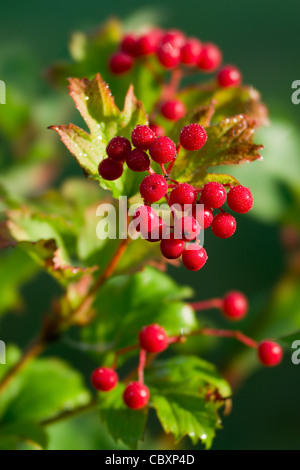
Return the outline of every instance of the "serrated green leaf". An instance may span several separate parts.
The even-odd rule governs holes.
[[[4,447],[2,449],[15,448],[18,442],[25,440],[35,444],[40,448],[45,449],[48,443],[48,437],[46,431],[39,425],[31,421],[19,420],[0,427],[0,447],[2,442],[5,446],[9,445],[9,447]],[[7,439],[11,440],[11,445],[8,444]]]
[[[116,442],[121,441],[131,449],[136,449],[139,441],[143,440],[145,426],[147,421],[148,409],[136,410],[129,409],[125,404],[122,397],[124,390],[124,384],[119,384],[116,388],[108,393],[99,393],[99,410],[101,419],[105,422],[109,432]]]

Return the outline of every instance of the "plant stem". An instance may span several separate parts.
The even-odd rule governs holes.
[[[210,336],[229,337],[234,338],[241,342],[247,346],[249,347],[256,348],[258,347],[258,342],[257,342],[251,338],[242,333],[242,332],[234,330],[223,330],[207,328],[203,328],[201,329],[190,333],[186,336],[206,335]]]
[[[80,414],[87,412],[96,408],[97,404],[98,403],[97,398],[93,398],[90,402],[85,405],[77,407],[71,410],[65,411],[55,416],[40,422],[39,424],[43,426],[47,426],[64,420],[67,419],[77,416]]]
[[[138,369],[138,381],[143,384],[144,382],[144,370],[146,363],[146,351],[143,349],[141,349],[140,352],[139,362]]]
[[[191,303],[190,306],[196,311],[198,311],[210,309],[214,308],[221,309],[223,305],[223,300],[218,298],[214,298],[208,300]]]

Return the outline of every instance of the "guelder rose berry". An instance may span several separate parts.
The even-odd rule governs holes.
[[[137,39],[135,35],[131,34],[128,34],[123,37],[123,38],[120,45],[122,52],[126,53],[131,56],[134,57],[137,55]]]
[[[167,230],[167,226],[165,222],[161,217],[157,217],[157,219],[155,219],[151,225],[151,226],[150,230],[146,231],[141,230],[142,237],[146,240],[150,242],[157,242],[163,239],[166,235]]]
[[[186,65],[191,66],[196,65],[200,57],[202,49],[202,45],[200,41],[195,38],[191,38],[186,41],[186,42],[181,49],[181,62]]]
[[[201,269],[204,265],[206,262],[208,258],[206,251],[204,248],[198,245],[190,245],[188,248],[183,251],[182,258],[183,263],[186,268],[192,271],[197,271]]]
[[[174,234],[175,238],[178,238],[186,241],[190,241],[193,240],[199,235],[200,231],[200,227],[198,223],[194,217],[190,216],[184,216],[178,219],[175,219],[174,230]]]
[[[98,390],[105,391],[109,391],[111,390],[117,385],[118,381],[118,376],[114,369],[103,367],[102,367],[93,371],[92,375],[91,376],[91,380],[94,387]]]
[[[182,183],[180,184],[179,184],[171,191],[170,196],[170,205],[177,204],[181,205],[179,206],[183,206],[186,204],[193,204],[196,202],[197,198],[197,193],[194,188],[194,187],[187,183]]]
[[[165,135],[165,131],[163,127],[157,124],[153,123],[152,122],[149,126],[151,130],[155,133],[156,137],[161,137]]]
[[[120,161],[124,161],[127,155],[130,151],[131,149],[131,145],[130,141],[126,138],[121,136],[117,136],[113,138],[112,138],[108,144],[106,148],[106,152],[109,158],[113,160]]]
[[[185,150],[194,151],[201,149],[205,143],[207,139],[207,134],[203,126],[196,123],[184,126],[180,133],[180,143]]]
[[[232,291],[225,295],[223,302],[223,312],[226,317],[232,320],[239,320],[243,318],[247,314],[248,310],[248,301],[246,297],[243,293],[236,291]]]
[[[186,40],[185,36],[181,31],[177,30],[168,30],[163,36],[160,43],[164,44],[168,43],[178,48],[180,48],[184,46]]]
[[[154,140],[156,136],[154,132],[146,125],[138,125],[132,130],[131,135],[132,144],[136,147],[144,150],[148,150],[151,144]]]
[[[133,65],[133,60],[131,56],[123,52],[118,52],[112,56],[109,63],[110,69],[112,73],[117,75],[125,73],[130,70]]]
[[[164,136],[162,137],[158,137],[154,140],[150,146],[149,152],[152,159],[156,162],[160,164],[164,164],[170,162],[175,158],[176,154],[176,146],[172,140],[168,137]]]
[[[150,395],[149,390],[144,384],[137,382],[131,382],[125,389],[123,394],[123,398],[125,403],[129,408],[134,409],[140,409],[146,406],[149,400]]]
[[[105,179],[105,180],[109,180],[112,181],[117,179],[122,175],[123,171],[123,166],[121,162],[113,160],[109,158],[108,158],[101,161],[98,168],[99,175]]]
[[[211,227],[212,228],[212,232],[218,237],[223,239],[231,237],[235,232],[236,228],[236,221],[234,217],[227,213],[223,212],[218,214],[213,218],[213,219]]]
[[[230,208],[234,211],[238,213],[246,213],[252,209],[253,203],[253,197],[251,191],[247,188],[239,185],[230,189],[227,195],[227,203]]]
[[[141,347],[148,352],[152,353],[156,353],[160,352],[164,350],[168,347],[168,337],[164,328],[156,324],[143,327],[139,335],[139,342]]]
[[[207,206],[213,209],[219,208],[220,207],[225,203],[226,197],[227,196],[226,191],[223,185],[217,182],[210,182],[205,184],[202,190],[201,195],[201,202],[202,202]]]
[[[157,222],[158,216],[154,209],[149,206],[143,205],[137,208],[134,212],[132,218],[133,221],[135,221],[135,228],[137,231],[148,232],[155,226]]]
[[[258,351],[258,356],[260,360],[263,365],[272,367],[277,365],[282,361],[283,353],[281,346],[277,343],[273,341],[269,340],[264,340],[259,344]]]
[[[127,154],[126,159],[126,163],[129,168],[133,171],[140,172],[147,171],[150,167],[150,159],[146,152],[140,149],[133,149]]]
[[[159,201],[163,197],[164,197],[167,191],[168,187],[167,183],[163,176],[156,174],[152,174],[145,177],[142,181],[140,185],[140,193],[143,199],[151,203]]]
[[[215,45],[211,43],[207,43],[205,44],[204,44],[197,64],[200,69],[207,72],[211,72],[217,69],[220,65],[222,61],[222,54],[219,48]]]
[[[180,119],[185,116],[186,112],[186,109],[184,104],[179,100],[171,100],[164,102],[161,106],[161,113],[166,119],[175,121]]]
[[[217,75],[217,79],[218,83],[221,87],[225,87],[238,86],[241,82],[241,73],[236,67],[228,65],[223,67],[222,68]]]
[[[192,215],[197,221],[198,222],[201,229],[206,229],[210,227],[214,218],[212,210],[208,207],[200,203],[201,204],[196,204],[192,209]]]
[[[180,48],[172,45],[170,42],[165,42],[167,43],[163,43],[158,47],[157,52],[157,56],[159,61],[165,68],[170,69],[175,67],[179,64],[180,60],[180,54],[181,56]]]
[[[177,239],[174,238],[174,233],[170,233],[170,238],[165,238],[161,241],[160,248],[162,253],[165,258],[170,259],[175,259],[179,258],[182,254],[184,249],[185,244],[183,240]]]

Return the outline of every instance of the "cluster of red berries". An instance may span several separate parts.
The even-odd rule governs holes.
[[[136,230],[141,233],[142,237],[150,242],[161,241],[161,253],[168,259],[176,259],[182,256],[182,260],[187,269],[197,271],[203,267],[207,259],[207,254],[204,248],[195,243],[186,246],[186,242],[195,241],[201,231],[211,226],[213,234],[224,239],[232,236],[236,229],[236,220],[232,215],[221,209],[226,200],[229,208],[238,213],[244,214],[252,208],[253,198],[250,190],[240,185],[230,187],[228,194],[224,185],[217,182],[206,183],[202,188],[196,188],[187,183],[180,183],[170,179],[170,172],[181,147],[189,151],[196,151],[201,149],[207,140],[207,134],[203,126],[195,123],[182,127],[178,146],[167,136],[156,136],[154,131],[146,125],[139,125],[134,128],[131,134],[131,142],[124,137],[118,136],[113,138],[106,147],[107,159],[102,160],[99,166],[99,175],[107,180],[115,180],[122,175],[124,161],[130,170],[137,172],[148,172],[140,184],[140,195],[144,200],[145,204],[137,208],[133,215]],[[170,207],[174,224],[169,231],[165,222],[150,205],[165,197]],[[151,167],[151,160],[160,165],[163,175],[156,173]],[[182,215],[183,209],[190,206],[189,214]],[[178,209],[182,214],[178,217]],[[219,210],[218,214],[214,214],[215,210]]]
[[[139,334],[139,347],[147,353],[160,353],[168,348],[169,344],[177,340],[168,336],[164,328],[156,324],[143,327]],[[140,409],[146,406],[149,402],[150,394],[148,387],[144,384],[143,376],[138,381],[134,381],[128,384],[125,389],[123,395],[123,399],[126,406],[132,409]],[[117,372],[113,368],[101,367],[93,371],[91,378],[93,386],[98,390],[106,392],[115,388],[118,383],[119,379]],[[276,366],[281,362],[283,354],[282,349],[276,342],[269,340],[265,340],[258,344],[257,350],[259,359],[264,366]]]

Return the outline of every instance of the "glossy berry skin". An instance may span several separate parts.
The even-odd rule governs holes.
[[[223,185],[217,182],[210,182],[205,184],[202,190],[201,195],[201,202],[202,202],[207,206],[213,209],[219,208],[220,207],[225,203],[227,194],[225,189]]]
[[[128,34],[123,37],[123,38],[120,45],[121,49],[121,51],[133,57],[137,56],[137,37],[133,34]]]
[[[134,409],[140,409],[146,406],[148,403],[150,395],[149,390],[144,384],[137,382],[131,382],[125,389],[123,395],[123,399],[127,407]]]
[[[179,184],[171,191],[170,196],[170,205],[177,204],[181,205],[179,206],[183,206],[186,204],[195,204],[197,199],[197,193],[194,188],[194,187],[187,183],[183,183]]]
[[[142,237],[147,241],[152,242],[156,242],[160,241],[165,237],[167,230],[167,226],[165,222],[162,218],[158,217],[157,217],[151,225],[151,226],[150,230],[146,231],[141,230]]]
[[[174,237],[185,241],[189,241],[193,240],[199,235],[200,231],[200,227],[198,223],[194,217],[190,216],[183,216],[182,218],[176,219],[175,218],[174,229]]]
[[[228,319],[233,320],[240,320],[245,317],[248,311],[248,301],[246,297],[243,293],[236,291],[231,291],[224,296],[223,303],[223,307],[222,309],[224,314]]]
[[[93,372],[91,376],[91,380],[93,385],[97,390],[104,391],[109,391],[111,390],[117,385],[118,381],[118,376],[114,369],[103,367],[102,367],[93,371]]]
[[[147,171],[150,167],[150,159],[146,152],[140,149],[134,149],[128,153],[126,157],[126,163],[129,169],[136,172],[140,172]]]
[[[223,67],[222,67],[217,76],[217,81],[220,87],[227,87],[236,86],[240,85],[242,79],[240,71],[235,67],[233,66],[228,65]]]
[[[115,136],[117,137],[112,138],[108,144],[106,148],[106,152],[109,158],[117,161],[121,161],[121,162],[125,161],[127,155],[131,150],[131,144],[129,140],[124,137],[120,136]]]
[[[99,175],[105,179],[106,180],[112,181],[117,179],[122,175],[123,171],[123,166],[121,162],[113,160],[109,158],[108,158],[101,161],[98,168]]]
[[[161,241],[160,248],[162,253],[165,258],[170,259],[175,259],[179,258],[182,254],[184,249],[185,244],[183,240],[175,239],[173,233],[171,233],[169,238],[165,238]]]
[[[140,148],[144,150],[148,150],[152,142],[154,141],[155,137],[155,133],[146,125],[138,125],[132,130],[131,134],[131,138],[132,142],[135,147]]]
[[[211,43],[207,43],[205,44],[204,44],[197,64],[200,69],[207,72],[212,72],[216,70],[220,65],[222,61],[222,54],[219,48],[215,45]]]
[[[253,197],[251,191],[247,188],[239,185],[230,189],[227,195],[227,202],[229,207],[234,211],[238,213],[246,213],[252,209],[253,203]]]
[[[235,232],[236,228],[236,222],[235,218],[231,215],[227,213],[221,213],[217,214],[213,219],[211,227],[212,228],[212,232],[218,237],[223,239],[231,237]]]
[[[157,124],[152,123],[152,124],[149,125],[150,128],[154,133],[156,137],[161,137],[165,135],[165,131],[163,127]]]
[[[133,60],[131,56],[123,52],[118,52],[111,57],[109,64],[110,70],[113,74],[118,75],[128,72],[132,67],[133,65]]]
[[[164,164],[171,161],[175,158],[176,154],[176,146],[172,140],[166,136],[161,137],[157,137],[152,143],[149,149],[150,157],[156,162],[160,164]]]
[[[262,364],[270,367],[278,365],[282,360],[283,356],[283,352],[281,346],[277,343],[273,341],[269,340],[264,340],[259,344],[258,351],[258,356]]]
[[[197,245],[192,246],[191,244],[191,246],[183,251],[182,258],[183,263],[186,268],[192,271],[197,271],[201,269],[204,265],[208,259],[206,251],[204,248]]]
[[[210,227],[214,218],[212,210],[208,207],[204,205],[196,204],[192,209],[192,213],[191,215],[196,219],[200,226],[200,229],[206,229]]]
[[[161,33],[157,30],[153,30],[148,33],[141,36],[137,41],[136,45],[137,55],[139,56],[143,56],[151,54],[155,52],[156,52],[158,46],[161,38]]]
[[[142,205],[137,208],[134,212],[132,218],[133,221],[136,221],[135,228],[137,231],[148,232],[155,226],[157,222],[158,216],[153,208],[149,207],[151,206]]]
[[[163,197],[164,197],[167,191],[168,187],[167,183],[163,177],[163,176],[157,174],[153,174],[145,177],[142,181],[140,185],[140,193],[142,198],[151,203],[159,201]]]
[[[140,347],[150,353],[158,353],[164,351],[168,346],[168,337],[166,332],[163,327],[162,327],[157,324],[147,326],[143,327],[139,335],[139,339]]]
[[[180,48],[172,45],[171,43],[167,42],[163,43],[158,47],[157,52],[157,56],[159,61],[165,68],[170,69],[171,69],[177,66],[180,62],[180,57],[181,55]]]
[[[184,104],[179,100],[171,100],[163,103],[161,107],[161,113],[166,119],[174,121],[178,120],[185,116],[186,112],[186,109]]]
[[[192,66],[196,65],[200,58],[201,53],[202,49],[202,45],[200,41],[195,38],[191,38],[186,41],[186,42],[181,49],[181,62],[186,65],[191,66]]]
[[[180,31],[178,30],[171,30],[166,32],[163,36],[160,43],[164,44],[169,43],[178,48],[182,48],[184,45],[186,41],[185,35]]]
[[[203,126],[196,123],[189,124],[191,125],[184,126],[180,133],[180,143],[185,150],[194,151],[201,149],[207,140],[207,135],[206,131]]]

